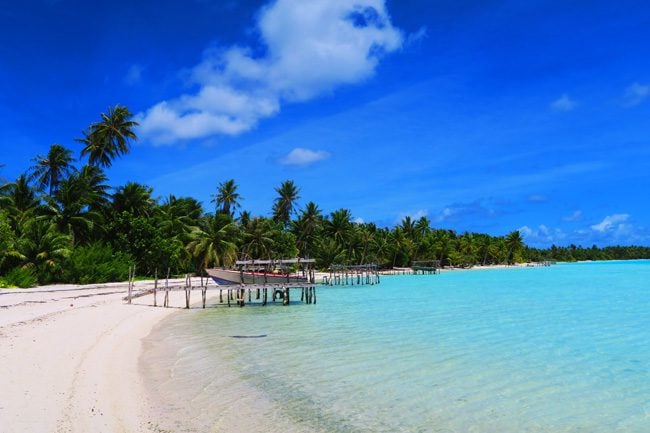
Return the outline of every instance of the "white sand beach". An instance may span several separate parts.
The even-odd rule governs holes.
[[[152,300],[134,300],[134,305],[126,305],[123,299],[127,292],[127,285],[123,283],[91,286],[53,286],[31,289],[0,289],[0,433],[27,432],[144,432],[155,431],[155,425],[150,423],[152,408],[148,401],[142,380],[138,373],[138,362],[142,349],[142,341],[157,323],[179,309],[175,308],[154,308],[142,305]],[[170,306],[184,306],[184,293],[179,291],[170,293]],[[146,286],[146,282],[136,283],[136,288]]]

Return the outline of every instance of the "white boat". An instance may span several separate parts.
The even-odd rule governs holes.
[[[260,284],[303,283],[310,283],[310,273],[309,265],[315,262],[313,259],[298,259],[274,260],[254,260],[238,261],[234,264],[240,269],[224,269],[216,268],[206,269],[207,274],[219,285]],[[306,266],[306,270],[299,273],[288,273],[289,265],[296,265]]]
[[[248,284],[261,284],[284,283],[297,283],[302,282],[309,283],[308,278],[293,274],[283,274],[256,272],[221,269],[206,269],[207,274],[219,285]]]

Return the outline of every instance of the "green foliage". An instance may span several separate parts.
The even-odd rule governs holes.
[[[164,237],[158,228],[154,225],[153,220],[140,216],[134,216],[127,212],[123,212],[115,217],[109,228],[108,232],[113,234],[111,243],[114,250],[128,253],[134,259],[138,274],[153,275],[156,269],[162,269],[171,268],[171,273],[177,273],[184,268],[185,264],[182,259],[186,257],[182,243],[177,239]]]
[[[131,143],[136,140],[131,111],[120,105],[111,108],[85,130],[81,157],[87,156],[88,164],[75,168],[71,151],[59,145],[53,145],[46,156],[37,156],[30,171],[13,182],[0,184],[0,276],[5,275],[0,283],[25,285],[58,281],[81,283],[101,282],[126,279],[129,264],[135,264],[139,276],[152,276],[157,269],[161,276],[169,268],[172,275],[214,266],[229,266],[238,258],[273,259],[297,256],[315,258],[319,269],[326,269],[333,264],[375,263],[384,268],[410,266],[415,260],[439,260],[443,266],[470,266],[550,260],[564,261],[650,258],[650,248],[636,246],[599,248],[595,246],[586,248],[574,245],[537,249],[526,246],[519,230],[500,236],[432,228],[426,216],[415,220],[407,215],[394,228],[379,228],[371,223],[357,222],[349,209],[338,209],[325,216],[316,203],[310,202],[300,209],[300,188],[289,179],[277,187],[270,217],[256,216],[242,209],[238,220],[233,216],[241,207],[242,198],[234,178],[220,183],[212,201],[216,204],[215,214],[205,214],[200,202],[193,198],[169,195],[161,202],[154,197],[152,187],[132,182],[116,188],[110,186],[102,167],[110,167],[115,159],[129,152]]]
[[[125,281],[128,277],[128,269],[133,263],[133,259],[129,254],[121,252],[114,252],[111,246],[98,243],[87,246],[79,247],[74,249],[72,253],[65,262],[65,270],[63,274],[63,278],[65,282],[80,284],[102,283],[116,281]]]
[[[26,288],[35,287],[38,282],[38,278],[35,271],[31,268],[26,268],[16,267],[9,271],[4,278],[7,287],[11,287]]]
[[[10,225],[8,218],[4,212],[0,212],[0,274],[3,272],[5,265],[11,258],[12,253],[15,249],[15,234]]]

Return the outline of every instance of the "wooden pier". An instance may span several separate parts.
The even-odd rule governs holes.
[[[192,293],[201,291],[201,308],[206,308],[208,290],[216,296],[217,290],[219,294],[219,305],[244,307],[247,303],[266,305],[269,301],[273,303],[280,302],[284,305],[289,305],[292,297],[296,290],[300,290],[300,301],[307,304],[316,304],[317,300],[316,289],[316,284],[307,282],[293,283],[245,284],[219,285],[214,283],[209,286],[210,279],[202,277],[198,286],[192,284],[192,278],[187,274],[184,283],[171,285],[167,277],[159,284],[158,278],[155,279],[153,287],[135,292],[134,287],[131,271],[129,277],[128,293],[124,300],[130,305],[133,299],[153,295],[153,307],[170,308],[170,292],[184,292],[184,306],[179,308],[190,309]],[[158,305],[158,295],[162,295],[162,304]]]
[[[413,275],[426,275],[437,274],[440,272],[441,262],[438,260],[429,260],[427,261],[414,261],[411,267]]]
[[[350,265],[333,265],[329,270],[329,276],[324,276],[323,279],[322,284],[331,286],[336,285],[364,285],[372,285],[381,283],[377,264],[371,263],[372,264]]]

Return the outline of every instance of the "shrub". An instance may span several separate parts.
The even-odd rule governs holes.
[[[76,247],[68,258],[64,267],[63,279],[67,282],[81,284],[103,283],[117,281],[125,281],[128,277],[128,268],[133,262],[131,255],[120,252],[114,252],[110,246],[98,243],[87,246]]]
[[[9,271],[9,272],[4,278],[7,287],[14,287],[25,288],[34,287],[38,284],[38,279],[36,274],[33,269],[29,268],[24,268],[16,267]]]

